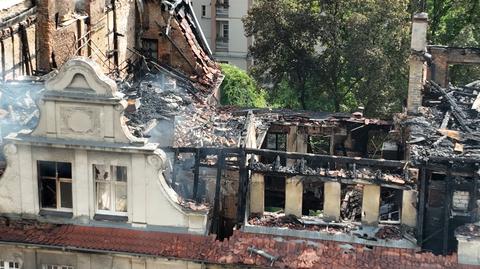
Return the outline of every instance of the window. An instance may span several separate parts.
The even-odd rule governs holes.
[[[268,149],[282,151],[286,151],[286,134],[282,133],[268,133],[267,136],[267,141],[266,148]]]
[[[96,185],[96,208],[98,213],[122,215],[126,215],[127,209],[127,167],[121,166],[116,166],[94,165],[93,167],[94,177]]]
[[[202,17],[205,17],[206,15],[206,6],[204,5],[201,6],[201,11]]]
[[[0,269],[19,269],[20,267],[18,262],[6,261],[1,261],[0,259]]]
[[[401,212],[403,192],[402,190],[383,187],[381,187],[381,191],[380,198],[381,201],[380,206],[380,222],[399,222],[401,217]]]
[[[142,42],[143,51],[145,55],[146,56],[152,59],[157,60],[158,58],[158,40],[154,39],[143,39]]]
[[[65,210],[70,211],[72,208],[72,168],[70,163],[45,161],[38,161],[37,165],[39,178],[39,191],[41,208],[48,209]]]
[[[73,266],[63,265],[48,265],[44,264],[43,266],[42,264],[42,269],[74,269],[74,267]]]
[[[229,25],[230,24],[226,23],[222,25],[223,36],[222,37],[226,40],[228,40],[229,36]]]

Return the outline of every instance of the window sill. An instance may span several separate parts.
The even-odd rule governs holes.
[[[126,222],[128,221],[128,217],[126,216],[110,215],[102,214],[95,214],[93,218],[94,220],[101,221],[107,221],[122,222]]]
[[[71,218],[73,217],[73,213],[71,212],[57,211],[53,210],[49,210],[41,209],[39,213],[39,215],[47,217],[54,217],[67,218]]]

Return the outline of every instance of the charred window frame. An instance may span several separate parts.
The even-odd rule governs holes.
[[[280,151],[286,151],[286,148],[287,134],[283,133],[268,133],[266,139],[266,143],[265,148],[268,149]]]
[[[152,59],[157,60],[158,60],[158,40],[156,39],[149,39],[146,38],[142,39],[142,46],[144,55]]]
[[[99,164],[93,164],[93,175],[95,182],[95,192],[96,202],[95,200],[96,213],[108,215],[114,215],[127,216],[127,203],[128,199],[127,190],[127,166],[111,166]]]
[[[403,190],[384,187],[380,187],[380,197],[379,220],[380,223],[389,223],[396,224],[401,222],[402,201],[403,197]]]
[[[67,211],[71,212],[73,207],[72,194],[72,168],[71,163],[63,162],[39,161],[37,163],[39,186],[40,205],[42,209],[63,211]]]

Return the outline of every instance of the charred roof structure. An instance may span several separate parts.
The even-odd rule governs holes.
[[[477,215],[477,130],[478,88],[476,84],[456,88],[426,81],[423,77],[427,53],[425,33],[426,14],[416,15],[413,25],[408,114],[399,114],[393,121],[365,118],[361,112],[341,113],[224,107],[218,106],[219,88],[223,77],[212,55],[188,0],[118,0],[114,1],[94,0],[74,1],[48,0],[14,5],[12,17],[4,20],[0,30],[24,29],[1,36],[2,45],[13,44],[8,50],[2,50],[2,82],[0,90],[0,128],[4,153],[0,159],[0,268],[212,268],[223,267],[332,268],[384,267],[428,268],[432,267],[463,268],[464,264],[475,264],[476,254],[472,254],[478,233],[475,223]],[[456,250],[455,235],[458,240],[458,256],[449,254]],[[416,253],[422,249],[442,254]]]

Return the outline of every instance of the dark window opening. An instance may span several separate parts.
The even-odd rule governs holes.
[[[70,163],[43,161],[38,161],[37,165],[38,169],[39,189],[41,208],[56,209],[70,209],[73,207],[72,196],[72,168]]]
[[[276,212],[283,211],[285,206],[285,178],[281,177],[277,177],[265,176],[265,211],[270,212]]]
[[[309,140],[312,153],[316,154],[329,155],[330,155],[331,140],[331,136],[311,136]]]
[[[401,215],[401,211],[403,192],[402,190],[389,188],[381,187],[380,198],[381,201],[380,206],[380,221],[393,221],[397,222],[400,221]]]
[[[324,201],[324,182],[304,182],[303,185],[302,209],[302,215],[312,216],[319,217],[323,217]]]
[[[357,221],[355,222],[361,221],[362,202],[363,194],[363,185],[350,185],[342,184],[341,191],[341,219],[347,221]]]
[[[144,55],[152,59],[157,60],[158,60],[158,40],[156,39],[142,39],[142,46]]]
[[[202,11],[202,17],[205,17],[206,15],[206,7],[207,6],[203,5],[201,6],[202,10],[201,13]]]

